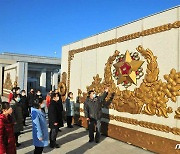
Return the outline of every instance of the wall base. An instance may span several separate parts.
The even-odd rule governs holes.
[[[180,150],[175,150],[176,144],[180,144],[178,141],[173,140],[161,137],[146,133],[138,131],[123,127],[110,124],[103,122],[102,123],[102,130],[101,130],[103,134],[118,140],[125,142],[130,143],[136,146],[152,151],[157,153],[176,154],[180,154]],[[81,116],[75,116],[74,120],[76,124],[77,124],[86,128],[89,127],[85,118]]]

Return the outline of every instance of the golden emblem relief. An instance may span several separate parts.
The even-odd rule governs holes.
[[[105,101],[111,100],[111,104],[106,108],[110,108],[122,112],[127,112],[133,114],[138,114],[142,113],[142,114],[162,116],[166,118],[168,117],[168,114],[173,112],[172,108],[167,106],[167,102],[171,99],[171,101],[176,102],[176,97],[180,95],[180,73],[173,69],[171,70],[170,74],[164,75],[165,83],[158,79],[159,71],[157,61],[157,57],[153,55],[152,51],[148,49],[144,50],[142,46],[138,46],[137,51],[146,59],[147,63],[147,69],[143,81],[138,88],[135,88],[134,91],[127,90],[120,90],[119,86],[116,85],[112,77],[113,75],[111,71],[112,66],[114,61],[119,54],[119,51],[115,51],[114,55],[109,57],[104,70],[104,80],[101,79],[98,74],[93,78],[94,80],[91,85],[87,87],[87,91],[94,89],[98,94],[102,93],[105,87],[109,85],[109,94]],[[143,63],[143,61],[138,62],[132,62],[127,51],[126,56],[124,63],[128,63],[131,68],[128,72],[128,76],[133,70],[137,70]],[[79,100],[82,104],[84,102],[87,95],[87,93],[83,93],[80,89],[78,92]],[[124,64],[115,64],[116,70]],[[179,108],[176,112],[176,118],[180,116]],[[136,84],[136,80],[132,79],[128,79],[132,82]],[[124,79],[120,79],[119,83]],[[113,94],[113,99],[112,97]]]
[[[138,79],[143,76],[142,67],[141,67],[144,62],[139,60],[141,58],[138,55],[138,53],[132,53],[130,54],[127,50],[125,55],[121,54],[120,56],[116,58],[117,63],[113,65],[115,68],[113,77],[117,80],[117,85],[121,84],[126,88],[128,88],[132,83],[136,85],[137,85],[137,79]]]
[[[68,73],[64,72],[62,73],[61,82],[60,81],[58,87],[59,93],[62,95],[60,96],[65,96],[66,94],[67,88],[66,88],[67,74]]]
[[[11,77],[10,73],[7,73],[7,75],[5,81],[3,85],[3,88],[10,90],[13,88],[12,81],[11,82]]]
[[[67,73],[65,72],[63,72],[61,78],[61,80],[58,85],[58,90],[61,96],[62,102],[65,102],[66,98],[67,88],[66,84],[67,80]]]
[[[180,119],[180,107],[177,107],[179,108],[175,111],[176,115],[175,114],[174,118],[179,119]]]
[[[18,77],[16,76],[14,83],[14,87],[17,87],[18,85]]]

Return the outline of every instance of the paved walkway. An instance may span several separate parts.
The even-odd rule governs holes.
[[[116,154],[153,154],[149,151],[147,151],[137,147],[108,137],[102,136],[101,141],[99,144],[86,142],[88,141],[88,132],[85,128],[81,127],[75,125],[74,128],[65,128],[67,127],[61,128],[62,132],[59,132],[57,139],[57,143],[60,145],[60,149],[52,149],[48,147],[44,148],[44,153],[59,154],[81,154],[85,153],[89,154],[93,153],[100,154],[111,154],[109,153]],[[32,154],[34,149],[34,147],[32,144],[32,134],[31,121],[29,117],[26,123],[30,126],[25,127],[25,128],[23,132],[25,133],[20,136],[19,140],[22,145],[18,148],[17,149],[17,153],[20,154]]]
[[[60,146],[60,148],[58,149],[52,149],[48,147],[45,148],[43,152],[45,153],[58,154],[84,154],[82,153],[91,154],[93,153],[98,154],[154,154],[151,152],[137,147],[108,137],[102,136],[101,138],[101,142],[97,144],[95,143],[89,143],[88,140],[88,132],[85,128],[81,127],[75,125],[74,128],[65,128],[67,127],[61,128],[62,132],[59,132],[57,140],[57,142]],[[17,154],[32,154],[34,149],[34,147],[32,144],[32,129],[31,120],[32,119],[28,118],[26,124],[28,124],[28,126],[24,128],[23,134],[19,136],[19,141],[22,145],[18,148],[17,149]]]

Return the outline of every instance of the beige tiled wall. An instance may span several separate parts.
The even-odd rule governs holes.
[[[159,75],[159,79],[161,79],[164,83],[165,81],[163,77],[165,74],[169,74],[171,69],[174,68],[178,71],[180,71],[180,30],[176,28],[171,30],[155,34],[154,34],[123,42],[82,52],[75,55],[71,63],[70,90],[74,92],[77,97],[77,90],[79,87],[82,91],[86,92],[86,86],[90,85],[93,80],[93,76],[99,74],[101,78],[104,78],[104,68],[108,58],[113,55],[114,51],[117,50],[124,54],[128,50],[131,52],[136,52],[136,48],[141,44],[145,49],[148,48],[153,51],[154,56],[157,56],[158,66],[160,70]],[[144,30],[165,24],[172,23],[176,21],[180,20],[180,8],[176,6],[176,8],[165,11],[142,19],[116,28],[93,36],[80,41],[63,47],[62,60],[62,72],[67,70],[68,61],[67,57],[69,50],[75,49],[87,46],[116,38],[137,32],[140,32]],[[166,125],[170,127],[175,127],[180,128],[180,124],[179,120],[174,119],[175,113],[169,114],[169,118],[160,117],[141,114],[134,115],[129,113],[119,112],[112,110],[105,110],[104,108],[103,112],[124,117],[136,119],[140,121],[146,121],[159,124]],[[152,134],[180,141],[180,136],[169,133],[162,132],[149,129],[134,125],[118,122],[111,119],[110,123]],[[167,105],[173,108],[174,112],[180,104],[180,98],[178,98],[176,104],[170,100]],[[147,67],[147,63],[145,59],[140,55],[142,60],[144,60],[143,69],[145,74]],[[142,81],[144,76],[138,81],[137,86],[133,86],[128,90],[133,90],[138,87]],[[121,90],[125,89],[120,85]],[[81,109],[83,106],[81,103]],[[83,115],[83,113],[80,114]]]
[[[65,72],[68,73],[68,53],[70,49],[70,47],[68,44],[67,46],[63,46],[62,48],[62,52],[61,65],[61,73]]]

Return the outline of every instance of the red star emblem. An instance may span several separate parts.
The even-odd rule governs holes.
[[[125,62],[120,68],[122,76],[123,75],[128,75],[129,74],[131,70],[131,66],[127,63]]]
[[[137,60],[133,60],[130,55],[129,51],[127,51],[125,55],[125,58],[121,61],[115,64],[114,65],[115,69],[116,67],[116,72],[119,72],[117,73],[119,78],[118,79],[117,84],[121,84],[122,82],[127,81],[131,83],[137,84],[136,77],[136,73],[138,69],[139,68],[141,67],[144,62],[144,61]]]

